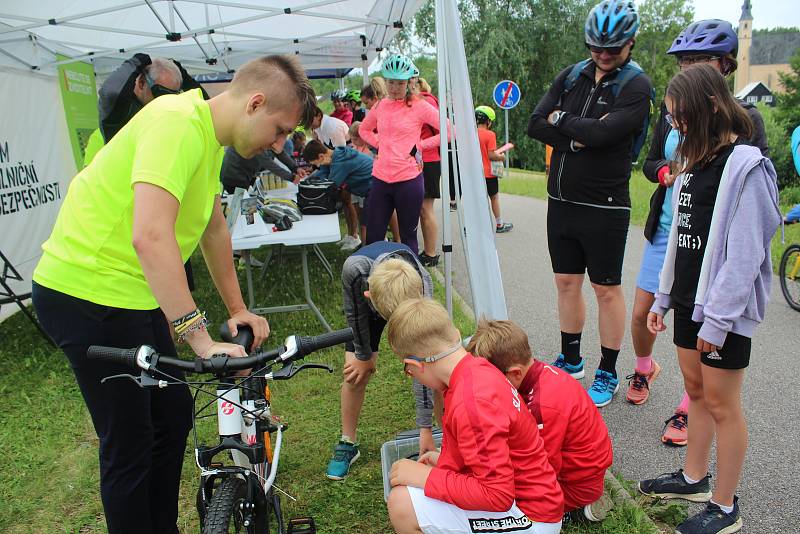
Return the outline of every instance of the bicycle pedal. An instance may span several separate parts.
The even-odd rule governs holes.
[[[297,517],[289,519],[288,524],[287,534],[316,534],[316,526],[313,518],[309,517]]]

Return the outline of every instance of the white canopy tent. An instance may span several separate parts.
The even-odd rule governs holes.
[[[362,67],[366,77],[367,67],[417,11],[423,0],[267,0],[263,1],[185,0],[38,0],[34,2],[4,2],[0,7],[0,73],[26,74],[41,83],[43,76],[54,75],[59,64],[77,61],[91,61],[99,78],[108,74],[127,58],[139,52],[176,59],[192,74],[223,77],[251,59],[268,54],[296,54],[309,72],[319,70],[341,77],[351,68]],[[507,316],[490,212],[488,206],[472,110],[472,100],[456,0],[436,0],[437,44],[442,126],[449,116],[453,125],[456,167],[461,179],[463,196],[459,206],[459,224],[467,258],[475,313],[496,319]],[[5,220],[0,216],[0,249],[21,240],[36,247],[50,234],[22,237],[30,222],[20,217]],[[449,213],[443,209],[448,308],[451,304]],[[442,148],[444,198],[447,199],[447,146]],[[21,271],[28,281],[36,259],[25,257]],[[49,130],[53,136],[64,130],[60,126]],[[55,54],[69,55],[70,59],[59,61]],[[6,134],[0,125],[0,139]]]

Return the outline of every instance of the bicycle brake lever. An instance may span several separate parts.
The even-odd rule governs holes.
[[[131,380],[137,384],[140,387],[144,389],[149,388],[167,388],[168,382],[164,380],[159,380],[152,377],[145,372],[142,371],[139,377],[129,374],[121,374],[105,377],[100,381],[103,385],[106,381],[114,379],[121,379],[126,378]]]
[[[323,369],[333,374],[333,369],[329,366],[317,363],[305,363],[299,366],[296,366],[291,363],[286,365],[279,370],[271,373],[271,378],[274,380],[286,380],[291,378],[304,369]]]

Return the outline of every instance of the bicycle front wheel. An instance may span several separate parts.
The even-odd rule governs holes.
[[[227,534],[231,533],[254,534],[261,534],[268,531],[268,519],[263,500],[256,498],[262,503],[251,503],[256,507],[249,515],[249,521],[247,521],[247,510],[251,505],[247,498],[247,481],[237,477],[229,477],[224,480],[214,491],[203,522],[202,534]]]
[[[800,311],[800,245],[794,243],[786,249],[781,259],[779,270],[780,283],[782,292],[789,306],[795,310]]]

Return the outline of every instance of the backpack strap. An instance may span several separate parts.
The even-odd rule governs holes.
[[[560,108],[562,105],[564,97],[567,93],[573,89],[582,71],[591,61],[591,59],[586,59],[573,65],[569,73],[565,79],[562,86],[562,92],[557,103],[556,107]]]

